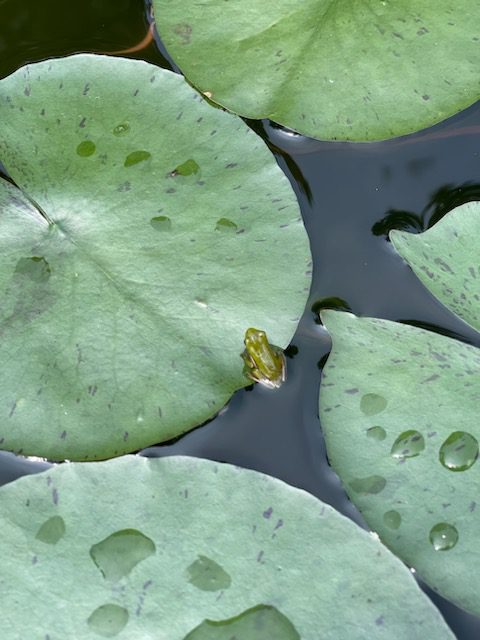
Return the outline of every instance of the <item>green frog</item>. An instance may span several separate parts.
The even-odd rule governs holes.
[[[282,350],[278,347],[269,343],[265,332],[254,328],[248,328],[245,333],[244,343],[246,348],[241,355],[244,362],[244,372],[247,377],[270,388],[279,388],[286,378],[286,366],[285,357]]]

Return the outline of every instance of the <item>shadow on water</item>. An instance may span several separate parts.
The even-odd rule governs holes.
[[[390,229],[397,228],[418,232],[432,225],[454,206],[480,197],[478,166],[480,147],[480,103],[431,129],[391,141],[363,144],[325,142],[308,139],[269,121],[247,123],[267,142],[297,193],[314,255],[312,291],[292,344],[288,361],[288,379],[279,393],[258,387],[238,391],[218,416],[176,440],[143,450],[142,455],[153,457],[188,455],[226,462],[267,473],[314,494],[364,527],[363,519],[347,498],[338,478],[329,466],[318,416],[318,396],[321,370],[330,350],[330,340],[319,320],[320,309],[328,307],[350,310],[355,314],[398,320],[478,345],[478,337],[430,295],[392,248],[386,237]],[[25,0],[0,0],[0,76],[5,76],[26,62],[83,51],[111,52],[134,48],[146,38],[151,22],[150,3],[136,0],[97,1],[66,3],[62,0]],[[469,615],[425,588],[460,640],[475,640],[480,637],[480,619]],[[41,472],[48,463],[18,458],[8,453],[0,453],[0,482],[7,483],[24,474]],[[144,47],[127,54],[167,68],[176,70],[157,34]]]

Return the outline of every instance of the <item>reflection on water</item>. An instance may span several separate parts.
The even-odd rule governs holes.
[[[307,137],[270,120],[263,120],[262,123],[264,133],[264,137],[268,139],[269,143],[286,154],[293,155],[314,153],[324,148],[327,143],[322,141]]]
[[[372,234],[379,236],[384,236],[389,242],[388,233],[393,229],[397,229],[415,233],[422,232],[436,224],[444,215],[456,207],[471,201],[480,200],[480,183],[467,182],[458,186],[448,185],[442,186],[435,191],[419,214],[409,211],[390,209],[383,218],[372,226]]]
[[[3,0],[0,4],[0,77],[4,77],[27,62],[35,62],[49,57],[67,55],[80,52],[113,53],[137,57],[146,57],[155,58],[155,63],[167,68],[171,66],[166,57],[159,61],[158,47],[152,42],[146,42],[146,35],[150,32],[151,9],[149,0],[143,6],[140,0],[115,0],[115,2],[102,0],[90,0],[73,6],[63,0],[25,0],[19,3],[14,0]],[[146,48],[137,48],[143,40]]]
[[[295,132],[292,132],[271,121],[266,119],[258,121],[244,118],[245,122],[259,135],[266,141],[269,147],[276,157],[280,165],[284,169],[291,179],[292,185],[298,197],[303,195],[310,205],[312,202],[313,196],[311,188],[309,184],[305,179],[303,174],[298,164],[293,157],[292,148],[289,149],[289,146],[294,148],[295,153],[309,153],[307,147],[326,144],[319,141],[313,140]],[[284,135],[292,137],[292,145],[286,145],[282,143],[281,136],[272,135],[272,132],[286,132],[290,132]]]
[[[331,296],[315,301],[311,306],[311,310],[314,315],[314,320],[316,324],[322,324],[320,315],[322,310],[327,309],[331,309],[339,311],[352,312],[351,308],[347,301],[335,296]]]

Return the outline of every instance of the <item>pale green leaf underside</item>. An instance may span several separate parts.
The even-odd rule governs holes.
[[[480,202],[470,202],[456,208],[445,216],[430,229],[420,234],[413,234],[393,230],[390,235],[394,247],[409,264],[422,282],[439,300],[471,326],[480,331]]]
[[[239,1],[153,0],[157,28],[170,54],[189,80],[218,103],[239,114],[252,118],[269,118],[306,135],[322,139],[361,140],[385,139],[415,131],[438,122],[475,102],[480,96],[480,34],[478,21],[471,18],[471,1],[429,0],[375,0],[339,2],[335,0],[247,0]]]
[[[1,525],[2,571],[0,577],[0,604],[3,640],[58,638],[97,640],[103,636],[139,640],[163,638],[170,640],[230,640],[234,634],[240,640],[315,640],[407,638],[411,640],[454,638],[437,611],[418,587],[406,567],[375,539],[329,507],[311,496],[263,474],[192,458],[152,459],[125,457],[102,463],[65,464],[35,476],[26,477],[0,490],[0,513],[6,514]],[[231,621],[222,626],[209,624],[204,620]],[[262,615],[266,626],[259,632],[260,619]],[[118,487],[122,486],[122,500],[118,502]]]
[[[378,532],[385,543],[410,566],[415,567],[422,578],[438,592],[470,611],[480,614],[480,552],[478,546],[478,533],[480,525],[480,505],[478,499],[480,464],[475,461],[475,441],[480,441],[478,410],[480,399],[480,350],[452,339],[412,327],[383,320],[355,317],[350,314],[329,311],[321,314],[334,346],[323,372],[320,396],[321,420],[331,464],[340,476],[351,499],[358,506],[371,528]],[[470,434],[471,466],[463,471],[454,471],[441,462],[442,445],[453,433],[459,431]],[[441,522],[454,527],[459,539],[451,549],[436,551],[430,540],[431,530]],[[465,459],[469,451],[460,440],[452,455]],[[408,431],[419,432],[406,443],[396,440]],[[418,454],[411,457],[405,454],[406,450]]]
[[[0,357],[0,447],[51,458],[90,459],[121,454],[172,437],[206,420],[220,409],[236,388],[246,385],[241,357],[245,329],[253,325],[266,331],[271,342],[285,348],[291,338],[306,301],[310,282],[308,241],[293,191],[265,145],[240,119],[209,106],[180,76],[140,61],[83,55],[33,64],[0,81],[0,159],[28,198],[5,181],[0,181],[0,290],[2,294]],[[39,204],[50,224],[29,201]]]

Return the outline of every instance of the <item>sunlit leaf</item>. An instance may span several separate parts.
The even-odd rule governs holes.
[[[334,0],[247,0],[227,2],[223,0],[153,0],[157,28],[170,54],[189,80],[211,99],[232,111],[251,118],[268,118],[306,135],[322,139],[371,140],[390,138],[427,127],[474,103],[480,96],[480,55],[478,21],[472,18],[472,1],[428,0],[372,0],[341,2]]]
[[[137,640],[164,638],[171,640],[275,640],[356,640],[364,638],[454,639],[440,615],[418,587],[407,568],[376,539],[337,512],[306,493],[260,473],[191,458],[152,459],[125,457],[106,462],[65,464],[35,476],[25,477],[0,490],[2,570],[0,574],[0,606],[3,640],[61,638],[96,640],[100,637],[116,637]],[[52,531],[50,537],[38,532]]]
[[[81,55],[31,65],[0,81],[0,158],[19,188],[0,180],[0,289],[2,293],[0,357],[0,446],[4,449],[53,458],[90,459],[116,455],[170,438],[208,419],[222,407],[234,390],[247,384],[240,355],[246,328],[253,326],[266,331],[272,343],[284,348],[291,338],[308,295],[310,278],[308,241],[293,191],[263,142],[239,119],[207,105],[180,76],[140,61]]]
[[[480,350],[456,340],[406,325],[331,311],[322,311],[322,318],[334,344],[323,373],[320,395],[320,412],[330,462],[341,478],[349,497],[359,508],[371,528],[378,532],[384,542],[435,590],[470,611],[480,614],[480,578],[474,568],[479,565],[478,532],[480,525],[480,507],[478,497],[480,470],[478,459],[480,436],[478,413],[480,398]]]
[[[466,322],[480,331],[480,261],[479,257],[480,237],[480,202],[470,202],[456,208],[445,216],[430,229],[420,234],[413,234],[393,230],[390,235],[394,247],[409,264],[426,287],[442,302]]]

